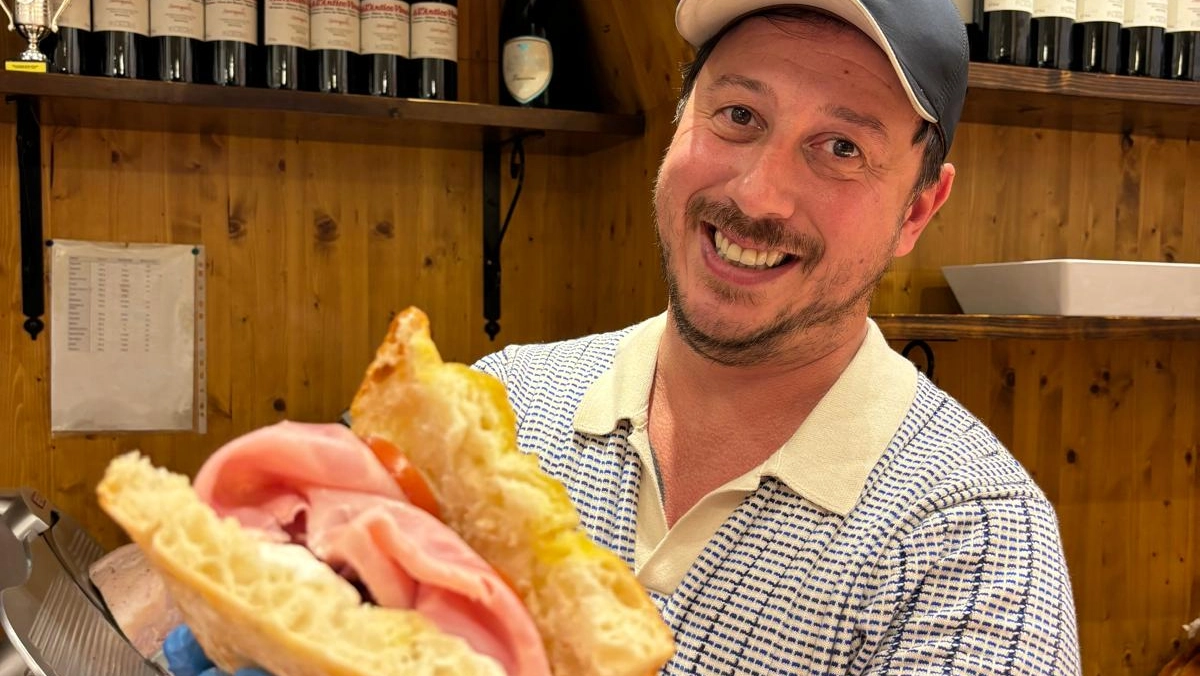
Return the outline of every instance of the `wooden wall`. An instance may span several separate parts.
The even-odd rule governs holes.
[[[109,547],[123,538],[95,508],[91,491],[105,463],[117,452],[137,447],[181,471],[192,472],[215,446],[232,436],[279,419],[332,420],[346,404],[391,312],[411,303],[427,309],[446,357],[467,362],[511,342],[550,340],[623,326],[663,309],[664,295],[651,228],[649,188],[670,132],[679,64],[689,52],[673,33],[670,3],[583,2],[589,37],[605,74],[599,83],[608,110],[647,114],[646,137],[582,158],[529,156],[528,181],[505,245],[502,332],[494,344],[481,331],[480,153],[108,130],[47,129],[44,148],[47,236],[136,241],[204,242],[209,254],[210,428],[208,435],[131,435],[53,438],[48,435],[47,340],[30,341],[21,329],[12,115],[0,119],[0,359],[10,378],[0,392],[0,484],[38,486],[92,528]],[[1200,344],[1178,341],[972,341],[934,344],[938,382],[988,423],[1026,465],[1057,507],[1076,596],[1086,674],[1152,674],[1170,656],[1181,625],[1200,614],[1197,459],[1200,454]],[[939,271],[946,264],[1061,256],[1200,262],[1200,143],[1185,140],[964,124],[951,157],[960,170],[954,193],[913,254],[897,262],[875,298],[875,312],[939,312],[957,309]],[[467,100],[495,101],[495,24],[499,2],[463,3],[462,87]]]

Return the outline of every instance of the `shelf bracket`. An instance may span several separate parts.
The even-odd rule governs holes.
[[[8,98],[17,105],[16,147],[18,176],[21,266],[22,310],[26,318],[23,325],[33,341],[45,327],[42,317],[45,311],[44,284],[44,264],[41,177],[41,129],[38,117],[36,98],[24,96]]]
[[[496,141],[485,141],[483,149],[483,283],[485,331],[493,342],[500,329],[501,271],[501,246],[523,187],[525,175],[525,162],[524,139],[543,136],[541,131],[521,131],[507,139]],[[509,176],[517,182],[505,219],[500,221],[501,149],[508,144],[512,145],[509,163]]]
[[[924,368],[918,367],[931,381],[934,379],[935,360],[933,351],[929,344],[923,340],[918,339],[914,340],[910,340],[907,344],[901,351],[902,356],[910,359],[909,354],[915,349],[919,349],[923,354],[925,358],[925,364]]]

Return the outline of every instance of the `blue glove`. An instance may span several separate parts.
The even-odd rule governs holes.
[[[225,672],[219,671],[207,657],[191,631],[186,625],[180,625],[170,632],[163,645],[163,652],[173,676],[228,676]],[[271,676],[262,670],[251,668],[239,669],[234,676]]]

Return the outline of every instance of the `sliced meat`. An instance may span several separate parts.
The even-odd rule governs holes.
[[[178,609],[170,597],[161,578],[148,562],[136,544],[128,544],[114,550],[92,564],[89,569],[89,575],[121,631],[140,654],[147,658],[153,657],[160,649],[168,633],[183,621]]]
[[[360,583],[379,606],[415,609],[445,632],[462,637],[478,652],[494,657],[511,676],[549,676],[549,671],[542,641],[525,606],[494,570],[451,529],[430,514],[409,502],[363,441],[341,426],[280,423],[233,441],[211,457],[195,479],[196,491],[222,516],[235,516],[244,527],[259,529],[280,540],[303,541],[318,558]]]

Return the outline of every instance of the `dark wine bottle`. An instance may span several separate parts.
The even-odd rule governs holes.
[[[96,36],[96,48],[100,55],[98,73],[103,76],[123,78],[138,78],[143,72],[142,62],[145,54],[149,31],[149,0],[93,0],[93,25]]]
[[[1071,39],[1077,11],[1077,4],[1075,0],[1035,0],[1033,16],[1033,66],[1065,70],[1070,68],[1072,57]]]
[[[317,90],[328,93],[351,93],[352,64],[355,55],[360,51],[360,0],[311,0],[310,11],[311,46]]]
[[[1167,70],[1166,77],[1181,80],[1200,81],[1200,0],[1170,0],[1169,5],[1167,30],[1166,34]]]
[[[1016,65],[1028,65],[1030,61],[1030,42],[1032,22],[1033,0],[985,0],[984,13],[987,36],[987,60],[992,62]]]
[[[150,0],[150,35],[156,49],[156,76],[159,80],[176,82],[191,83],[196,81],[197,63],[198,54],[205,35],[205,9],[204,0]]]
[[[544,14],[549,0],[505,0],[501,16],[500,29],[500,46],[501,104],[534,107],[550,107],[549,88],[554,72],[553,48],[547,34]]]
[[[1125,0],[1125,20],[1122,26],[1122,52],[1124,56],[1120,72],[1126,75],[1163,78],[1165,67],[1164,46],[1165,30],[1167,19],[1167,0]]]
[[[987,43],[984,31],[983,0],[955,0],[955,4],[963,21],[967,33],[969,53],[969,61],[986,61]]]
[[[310,43],[310,21],[308,0],[264,0],[262,7],[263,15],[261,24],[266,86],[273,89],[295,90],[300,88],[301,65],[306,59]]]
[[[257,45],[258,35],[257,18],[257,0],[205,0],[205,38],[209,53],[211,82],[222,86],[246,86],[250,84],[252,55]]]
[[[407,64],[410,52],[410,4],[401,0],[363,0],[361,7],[361,53],[367,67],[367,93],[377,96],[408,96]]]
[[[1075,68],[1082,71],[1115,74],[1119,71],[1121,25],[1124,19],[1124,9],[1123,0],[1078,0],[1077,6],[1078,12],[1073,38],[1075,57]]]
[[[50,51],[50,71],[64,74],[83,75],[92,73],[88,57],[91,51],[92,25],[92,17],[90,0],[72,0],[62,12],[59,18],[57,34],[53,36],[53,45]]]
[[[457,100],[458,17],[457,0],[448,0],[443,2],[413,2],[411,6],[411,58],[410,67],[413,73],[414,87],[413,96],[417,98],[443,100]]]

